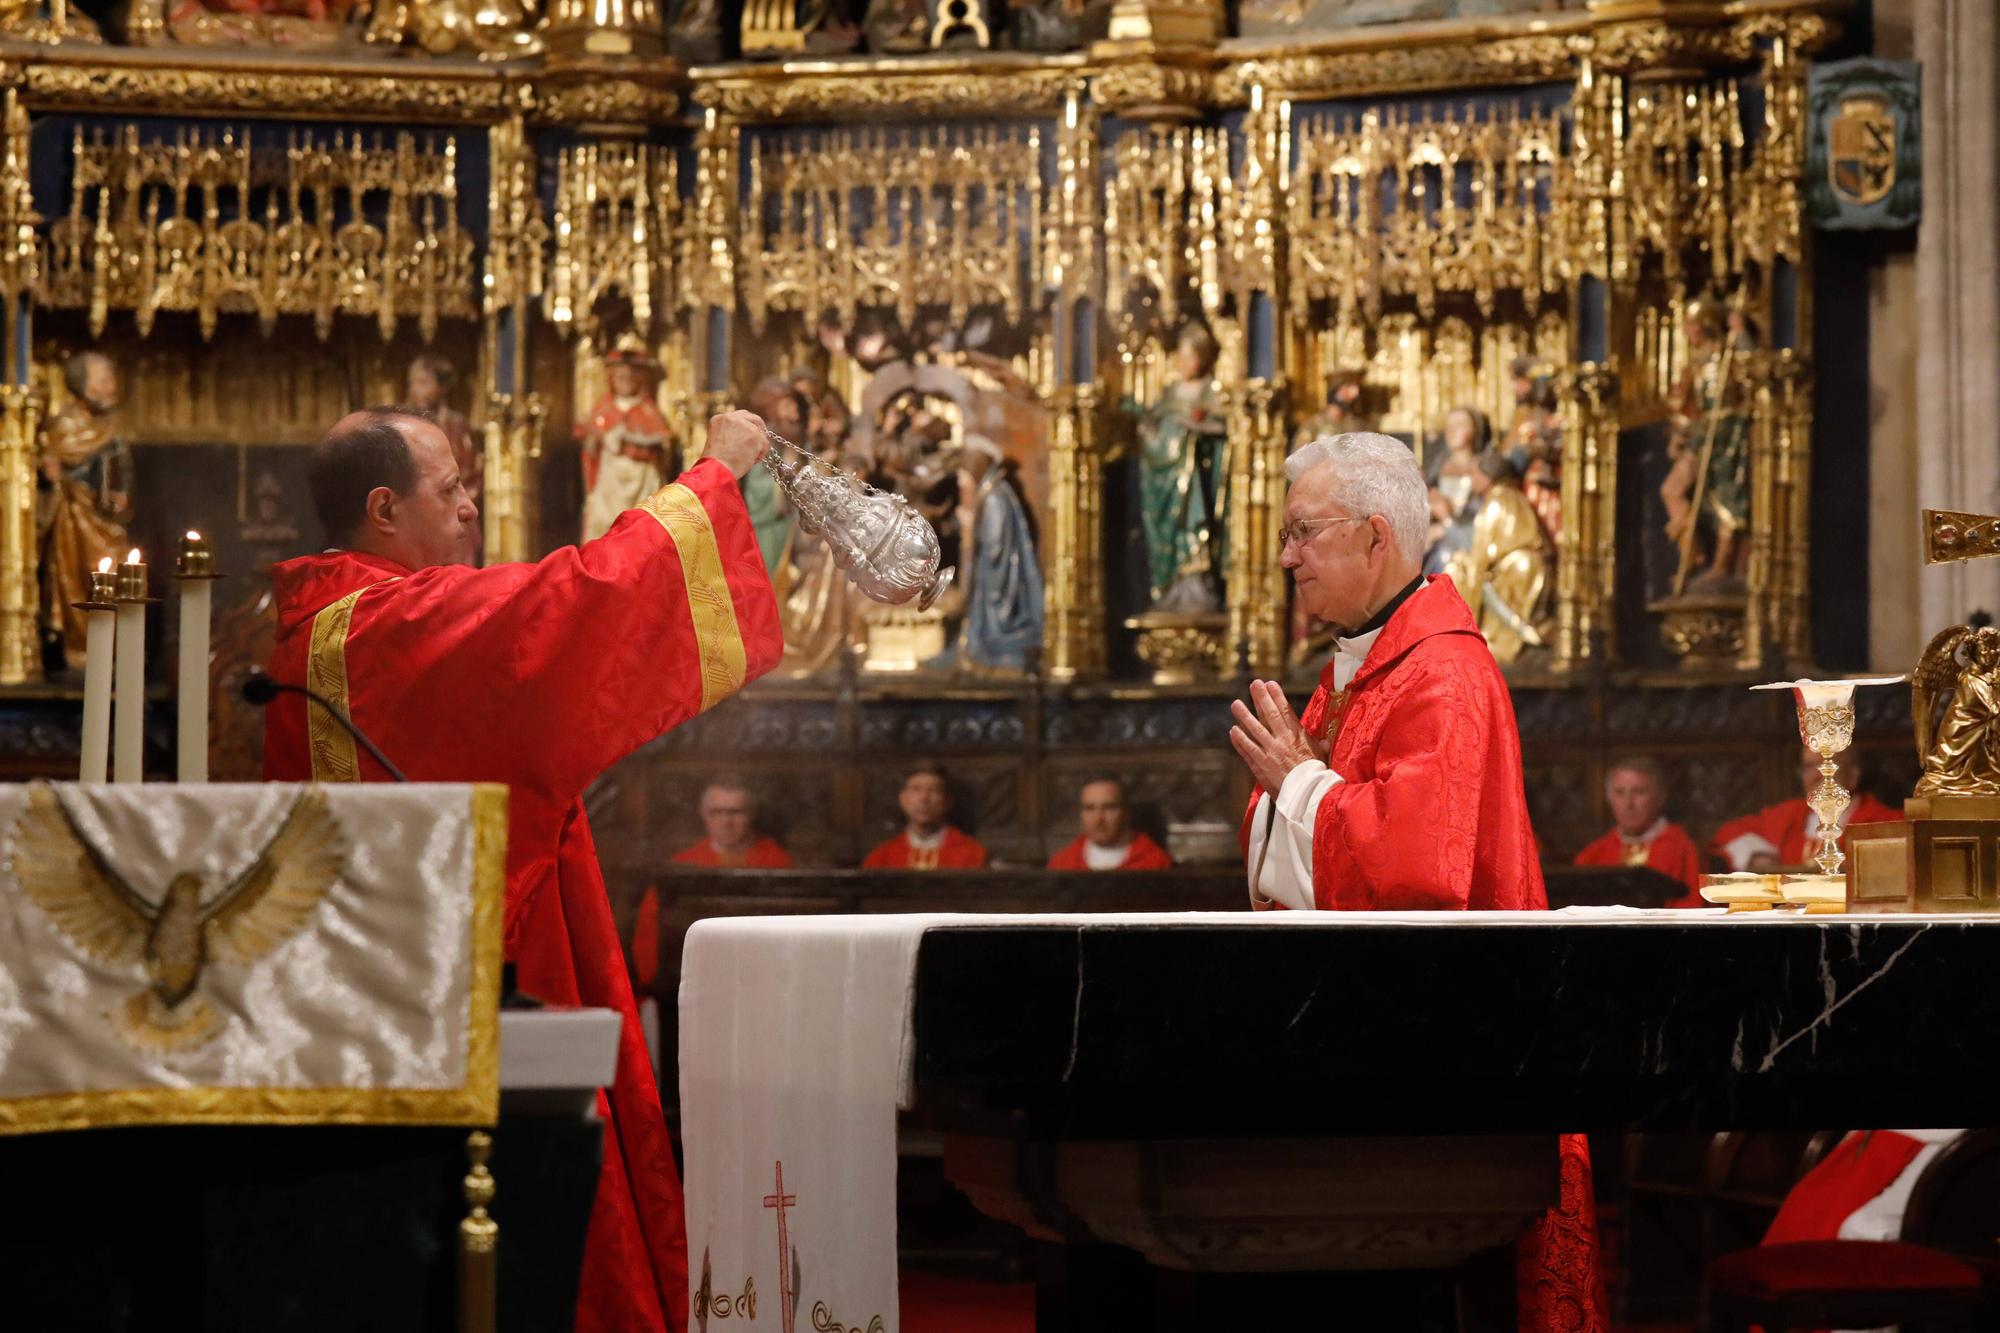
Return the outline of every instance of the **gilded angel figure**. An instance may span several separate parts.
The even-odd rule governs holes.
[[[1913,714],[1923,775],[1916,788],[1916,795],[2000,796],[2000,628],[1960,626],[1941,631],[1925,650],[1913,679]]]

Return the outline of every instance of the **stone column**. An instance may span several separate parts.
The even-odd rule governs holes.
[[[1869,665],[1883,672],[1907,671],[1922,640],[1923,611],[1916,588],[1921,546],[1917,488],[1918,459],[1916,366],[1921,329],[1916,297],[1915,251],[1898,247],[1873,266],[1869,275]],[[1874,54],[1885,59],[1914,59],[1913,26],[1922,0],[1877,0],[1873,11]]]
[[[2000,93],[2000,10],[1988,0],[1917,0],[1914,50],[1922,66],[1923,209],[1915,261],[1917,498],[1923,506],[2000,513],[2000,281]],[[1917,579],[1924,637],[1982,608],[2000,618],[2000,559],[1923,569]],[[1914,541],[1908,547],[1913,563],[1922,559]],[[1912,661],[1921,641],[1907,647]]]

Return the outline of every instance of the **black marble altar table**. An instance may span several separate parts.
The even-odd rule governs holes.
[[[1555,1194],[1555,1134],[1576,1131],[2000,1125],[1987,1083],[2000,1010],[2000,919],[1774,918],[1589,913],[1489,919],[1377,920],[1305,930],[1062,923],[933,928],[922,938],[913,989],[918,1112],[947,1132],[946,1169],[981,1208],[1063,1248],[1044,1251],[1042,1332],[1114,1326],[1137,1315],[1156,1328],[1253,1327],[1302,1301],[1327,1302],[1371,1328],[1505,1327],[1506,1245]]]

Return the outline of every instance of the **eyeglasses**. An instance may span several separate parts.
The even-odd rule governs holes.
[[[1280,526],[1277,533],[1280,553],[1286,548],[1293,545],[1302,546],[1312,539],[1319,529],[1342,523],[1366,523],[1369,516],[1348,516],[1297,520],[1289,524]]]

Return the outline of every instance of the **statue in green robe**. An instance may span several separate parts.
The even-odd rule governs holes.
[[[1192,324],[1182,330],[1174,348],[1174,379],[1151,405],[1142,407],[1128,399],[1125,408],[1138,416],[1140,497],[1153,611],[1206,614],[1222,610],[1221,582],[1226,551],[1223,528],[1227,474],[1226,424],[1223,398],[1213,376],[1218,344],[1203,326]]]

